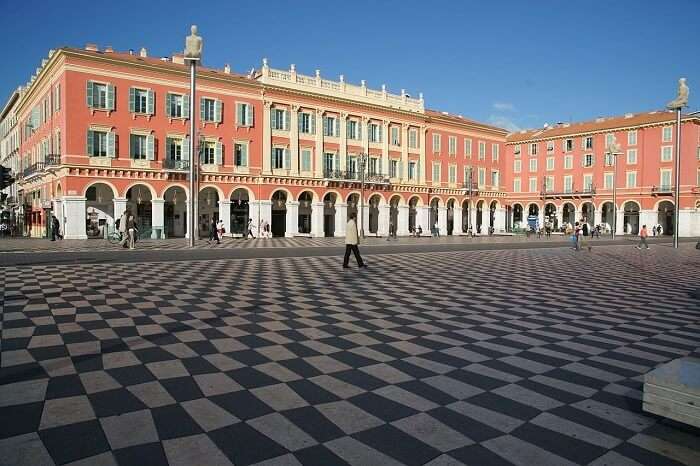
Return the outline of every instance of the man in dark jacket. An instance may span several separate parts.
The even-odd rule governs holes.
[[[52,215],[51,226],[51,237],[52,237],[51,241],[56,241],[54,240],[58,237],[62,241],[63,237],[60,233],[60,225],[59,221],[55,215]]]

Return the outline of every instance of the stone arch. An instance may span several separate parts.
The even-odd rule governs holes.
[[[576,221],[576,209],[575,205],[571,202],[567,202],[569,201],[563,203],[561,207],[562,217],[562,222],[565,224],[569,223],[572,225],[574,225]]]
[[[378,192],[372,192],[367,196],[368,201],[376,196],[380,199],[379,206],[384,205],[387,203],[386,199],[383,194],[382,194]]]
[[[423,206],[423,202],[420,196],[414,195],[407,200],[409,206],[413,200],[416,200],[415,205],[416,207],[420,207]]]
[[[269,200],[273,200],[274,195],[279,192],[284,192],[286,196],[287,201],[292,200],[296,198],[289,190],[284,187],[280,186],[278,186],[271,192]]]
[[[299,194],[296,199],[298,203],[297,214],[298,233],[305,234],[311,234],[312,226],[312,215],[314,207],[313,206],[315,199],[315,193],[311,190],[302,190]]]
[[[246,191],[247,192],[248,200],[252,201],[256,200],[253,190],[252,190],[248,187],[244,185],[237,185],[232,188],[232,189],[229,194],[228,199],[231,200],[233,199],[233,195],[237,190],[242,189]]]
[[[286,223],[287,211],[287,202],[294,198],[288,190],[279,186],[271,193],[270,198],[272,203],[271,208],[271,232],[274,237],[284,237],[287,233],[286,231],[287,227]]]
[[[349,203],[351,199],[351,197],[355,195],[359,199],[361,193],[358,191],[350,191],[345,198],[345,203]],[[341,197],[342,199],[342,196]]]
[[[115,192],[114,187],[109,183],[105,183],[100,181],[96,181],[88,186],[85,191],[84,195],[86,199],[85,203],[86,217],[86,234],[88,238],[105,238],[107,233],[115,222],[115,208],[114,204]]]
[[[394,200],[398,198],[398,202],[395,204],[398,206],[406,205],[405,198],[399,193],[394,193],[390,196],[389,201],[390,206],[392,204]]]
[[[217,185],[213,184],[207,184],[205,185],[200,185],[199,188],[199,193],[203,192],[205,190],[210,188],[215,190],[217,193],[219,201],[220,200],[222,200],[227,199],[224,194],[223,190]]]
[[[174,187],[178,187],[183,189],[185,193],[187,200],[189,197],[189,187],[183,183],[175,182],[176,183],[171,183],[165,186],[160,194],[161,198],[165,199],[165,195],[168,190]]]
[[[385,205],[386,201],[383,196],[378,193],[373,193],[369,196],[368,201],[369,226],[368,231],[378,236],[379,230],[379,221],[380,212],[379,207]]]
[[[155,190],[151,184],[150,186],[150,183],[143,181],[135,181],[131,183],[124,189],[123,193],[123,197],[127,197],[127,194],[131,188],[138,186],[145,186],[148,190],[151,196],[151,200],[157,198],[157,194]]]
[[[253,197],[252,196],[251,190],[244,186],[237,186],[230,194],[228,199],[231,203],[230,208],[230,234],[237,235],[246,236],[247,232],[247,226],[250,219],[250,202]]]
[[[164,235],[166,238],[175,237],[185,237],[187,232],[188,225],[187,218],[188,214],[187,209],[188,191],[187,187],[178,183],[169,185],[163,192],[162,197],[164,200]],[[179,197],[182,192],[182,198]]]
[[[153,188],[150,184],[137,182],[132,184],[124,191],[124,197],[127,199],[126,206],[134,216],[139,229],[143,232],[152,226],[152,201],[155,197],[155,192]]]
[[[661,225],[661,232],[657,230],[656,234],[673,235],[675,224],[675,205],[673,201],[667,199],[657,202],[655,209],[657,212],[657,225]],[[646,225],[650,228],[654,225]]]
[[[106,180],[97,180],[90,182],[85,188],[82,193],[83,197],[85,197],[89,188],[97,184],[102,184],[108,186],[112,191],[113,197],[115,198],[119,197],[119,192],[117,188],[110,182]],[[127,190],[128,192],[128,187]]]
[[[641,203],[635,200],[627,200],[622,204],[623,212],[623,231],[627,234],[635,235],[639,233],[640,219]]]

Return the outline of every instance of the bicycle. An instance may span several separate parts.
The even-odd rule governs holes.
[[[108,233],[107,238],[110,244],[117,244],[121,243],[122,239],[122,235],[119,231],[115,229]]]

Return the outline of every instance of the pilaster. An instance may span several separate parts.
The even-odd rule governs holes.
[[[339,116],[339,131],[340,135],[339,158],[339,165],[338,169],[341,171],[346,171],[347,147],[347,122],[348,114],[343,112]]]
[[[438,226],[440,231],[440,235],[447,235],[447,208],[443,206],[438,206]]]
[[[419,132],[419,142],[420,152],[418,176],[419,178],[418,180],[420,185],[426,185],[426,170],[428,169],[426,165],[426,139],[427,127],[421,125]]]
[[[397,236],[409,236],[408,226],[409,227],[409,205],[398,205],[397,224]]]
[[[408,180],[408,125],[404,123],[401,127],[401,169],[398,175],[399,179],[403,182],[403,181]]]
[[[154,239],[160,238],[164,238],[164,207],[165,199],[151,199],[152,213],[152,220],[151,218],[152,227],[151,238]]]
[[[220,200],[219,203],[219,217],[223,222],[227,237],[231,234],[231,200]],[[250,210],[250,203],[249,208]]]
[[[381,123],[383,128],[382,151],[382,171],[383,171],[382,175],[389,173],[389,140],[390,136],[389,131],[389,121],[384,119]]]
[[[453,210],[453,230],[452,234],[456,236],[463,234],[462,225],[463,218],[462,215],[462,206],[456,206]]]
[[[385,204],[378,207],[377,232],[378,236],[388,236],[389,232],[389,224],[390,204]]]
[[[345,236],[346,232],[347,214],[347,204],[343,203],[336,203],[334,207],[335,207],[335,228],[334,237],[341,237]]]
[[[312,204],[311,223],[311,235],[314,237],[324,237],[324,202],[315,202]]]
[[[263,136],[262,171],[265,175],[271,173],[271,158],[272,142],[271,119],[271,108],[272,102],[267,100],[263,102]],[[195,109],[190,110],[195,112]]]
[[[86,198],[79,196],[64,196],[63,201],[65,216],[65,222],[63,234],[65,239],[87,239],[86,230]]]
[[[298,211],[299,201],[287,201],[286,206],[286,222],[285,237],[295,237],[298,233]]]
[[[324,147],[323,124],[323,117],[324,111],[321,109],[317,109],[315,113],[316,122],[315,127],[316,134],[315,135],[315,153],[314,174],[316,178],[323,178],[323,159]]]
[[[299,174],[299,130],[298,119],[300,107],[297,105],[292,105],[290,110],[290,141],[291,167],[291,173],[294,177]]]

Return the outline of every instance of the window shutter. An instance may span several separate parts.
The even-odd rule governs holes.
[[[241,155],[241,166],[247,167],[248,165],[248,153],[247,155],[248,149],[248,144],[242,144],[240,145]]]
[[[362,140],[362,122],[358,120],[356,125],[357,131],[357,140]]]
[[[270,125],[271,129],[277,129],[276,124],[276,109],[272,108],[270,110]]]
[[[383,175],[382,158],[379,158],[378,161],[378,173],[379,175]]]
[[[351,129],[351,122],[352,121],[348,120],[346,122],[346,138],[351,139],[353,135],[352,136]]]
[[[249,103],[246,107],[246,111],[247,115],[246,119],[247,121],[247,126],[253,126],[254,122],[254,110],[252,105]]]
[[[88,155],[89,156],[93,156],[94,149],[93,142],[93,131],[88,129],[87,134],[87,138],[86,151]]]
[[[200,97],[200,120],[202,121],[206,121],[204,120],[205,114],[205,99],[202,97]]]
[[[185,118],[190,118],[190,99],[189,95],[183,95],[182,99],[182,117]]]
[[[115,148],[115,133],[111,132],[107,132],[107,153],[108,157],[114,158],[116,157]]]
[[[129,112],[134,113],[135,111],[135,88],[131,87],[130,86],[129,93]]]
[[[309,124],[310,132],[311,134],[315,134],[316,118],[315,112],[313,112],[309,114]]]
[[[93,82],[91,81],[87,81],[86,94],[86,103],[89,108],[93,108]]]
[[[190,141],[189,137],[182,139],[182,143],[181,158],[183,160],[189,160],[190,158]]]
[[[595,163],[595,157],[594,153],[591,157],[591,165],[592,167]]]
[[[147,94],[147,112],[150,116],[154,114],[154,102],[155,96],[154,91],[148,89]]]
[[[291,167],[291,154],[289,149],[284,149],[284,168],[286,169],[290,169]]]
[[[282,129],[286,131],[287,130],[289,129],[289,111],[287,110],[283,110],[283,114]]]
[[[222,120],[222,108],[223,104],[222,101],[221,101],[217,99],[215,102],[215,110],[214,119],[215,121],[220,123]]]
[[[236,125],[241,126],[243,125],[243,113],[244,111],[243,104],[239,103],[236,103]]]
[[[323,116],[323,135],[326,136],[329,134],[328,127],[328,118],[325,116]]]
[[[171,117],[172,116],[170,111],[172,96],[170,93],[166,93],[165,106],[165,113],[167,117]]]
[[[299,133],[303,133],[303,122],[304,118],[303,117],[307,114],[303,113],[299,113],[298,116],[298,131]]]
[[[333,136],[338,137],[339,135],[339,120],[338,118],[334,118],[333,121],[334,125],[333,130]]]
[[[383,125],[378,125],[379,133],[379,137],[377,142],[382,142],[383,140]]]
[[[403,177],[403,166],[402,161],[399,161],[398,164],[398,169],[397,178],[402,179]]]
[[[218,165],[222,165],[223,160],[223,148],[222,144],[223,143],[217,142],[215,146],[215,164]]]
[[[152,135],[148,135],[146,139],[147,147],[147,160],[155,160],[155,153],[154,136]]]
[[[115,109],[115,86],[108,83],[107,88],[107,107],[110,111]]]
[[[165,152],[165,156],[160,158],[164,160],[170,157],[171,149],[172,144],[173,146],[173,139],[168,137],[166,137]]]

